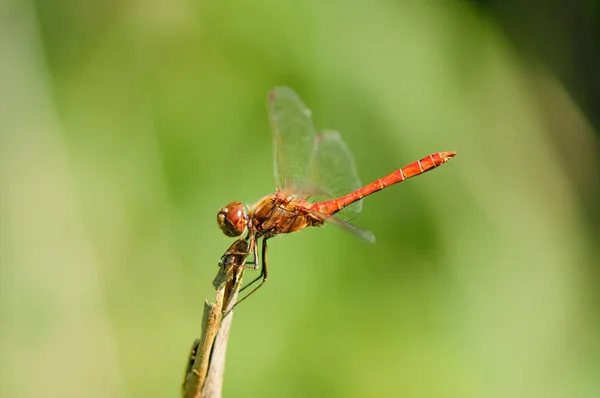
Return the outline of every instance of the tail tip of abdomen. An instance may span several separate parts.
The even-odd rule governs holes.
[[[447,162],[449,160],[457,154],[457,152],[453,151],[449,151],[451,152],[441,152],[440,155],[441,159],[442,157],[443,162]]]

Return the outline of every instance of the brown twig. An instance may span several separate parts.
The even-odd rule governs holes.
[[[234,275],[232,279],[231,288],[226,288],[225,293],[229,298],[225,300],[226,304],[223,308],[224,317],[214,343],[208,373],[202,391],[202,397],[209,398],[220,398],[221,396],[225,365],[225,358],[228,339],[232,321],[232,309],[236,302],[237,296],[242,284],[242,275],[244,268],[236,266],[233,270]]]
[[[245,263],[248,256],[248,243],[242,238],[233,243],[221,258],[219,271],[213,283],[217,290],[214,304],[205,300],[201,339],[195,340],[190,353],[181,395],[185,398],[220,398],[222,390],[227,342],[231,325],[234,306],[242,283],[242,277]]]

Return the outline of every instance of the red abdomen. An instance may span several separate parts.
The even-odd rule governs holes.
[[[339,198],[323,202],[313,204],[310,209],[323,213],[332,215],[354,202],[394,184],[401,182],[411,177],[419,175],[437,167],[448,161],[451,158],[456,155],[456,152],[440,152],[428,156],[420,160],[414,162],[398,170],[359,189]]]

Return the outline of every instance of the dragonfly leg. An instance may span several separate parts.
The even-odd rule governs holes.
[[[258,254],[256,240],[255,236],[253,233],[248,237],[250,238],[248,254],[249,254],[251,250],[253,254],[253,260],[251,261],[246,262],[246,264],[248,264],[252,265],[252,267],[248,267],[244,264],[245,268],[255,270],[259,269],[258,268]]]
[[[242,256],[245,258],[250,255],[251,251],[253,255],[253,259],[250,261],[245,261],[240,265],[243,267],[247,269],[253,270],[257,270],[258,268],[257,253],[256,245],[255,241],[251,241],[250,246],[248,251],[244,252],[237,252],[231,253],[237,255]]]
[[[263,240],[262,249],[262,262],[261,275],[263,279],[262,280],[260,284],[254,291],[255,291],[259,288],[265,283],[266,283],[268,275],[267,254],[267,238],[266,236]]]
[[[242,267],[255,270],[259,268],[256,264],[256,257],[251,261],[247,261],[247,259],[252,252],[256,253],[255,246],[255,240],[250,235],[244,239],[237,239],[221,257],[218,264],[219,267],[225,270],[232,266]]]
[[[262,264],[261,273],[258,277],[248,284],[242,289],[239,291],[241,292],[255,283],[259,280],[262,279],[259,285],[253,289],[253,290],[240,300],[236,303],[234,307],[240,304],[244,300],[254,293],[261,287],[266,283],[268,275],[267,254],[267,243],[268,237],[264,237],[262,243],[262,259],[261,266]],[[255,246],[255,257],[256,255],[256,245]]]
[[[258,261],[257,250],[256,237],[254,231],[250,223],[248,227],[248,235],[245,240],[248,240],[248,248],[246,252],[244,252],[245,258],[252,252],[253,256],[252,261],[244,261],[242,265],[245,269],[258,270]]]
[[[244,259],[250,254],[250,251],[231,251],[224,254],[221,260],[218,265],[219,267],[230,265],[235,265],[244,267],[244,268],[256,270],[257,268],[255,259],[248,261]],[[241,257],[243,259],[238,259],[237,257]],[[242,262],[242,264],[239,263]]]

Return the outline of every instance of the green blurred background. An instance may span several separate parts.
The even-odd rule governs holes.
[[[339,129],[355,156],[360,176],[366,183],[430,153],[455,150],[460,154],[442,168],[369,198],[355,223],[375,233],[378,241],[371,246],[336,228],[312,229],[270,241],[270,282],[235,313],[228,351],[224,390],[225,397],[600,397],[600,341],[598,249],[599,190],[598,137],[593,123],[600,115],[584,83],[598,82],[597,69],[579,75],[567,29],[560,30],[561,10],[543,24],[555,36],[532,36],[516,28],[512,14],[530,28],[535,25],[513,8],[512,13],[462,1],[287,2],[283,1],[51,1],[6,0],[0,4],[0,391],[1,397],[177,397],[189,347],[200,332],[203,300],[214,298],[213,279],[219,257],[231,243],[216,227],[216,211],[232,199],[251,203],[274,190],[271,139],[265,105],[266,92],[274,85],[291,85],[312,109],[317,127]]]

